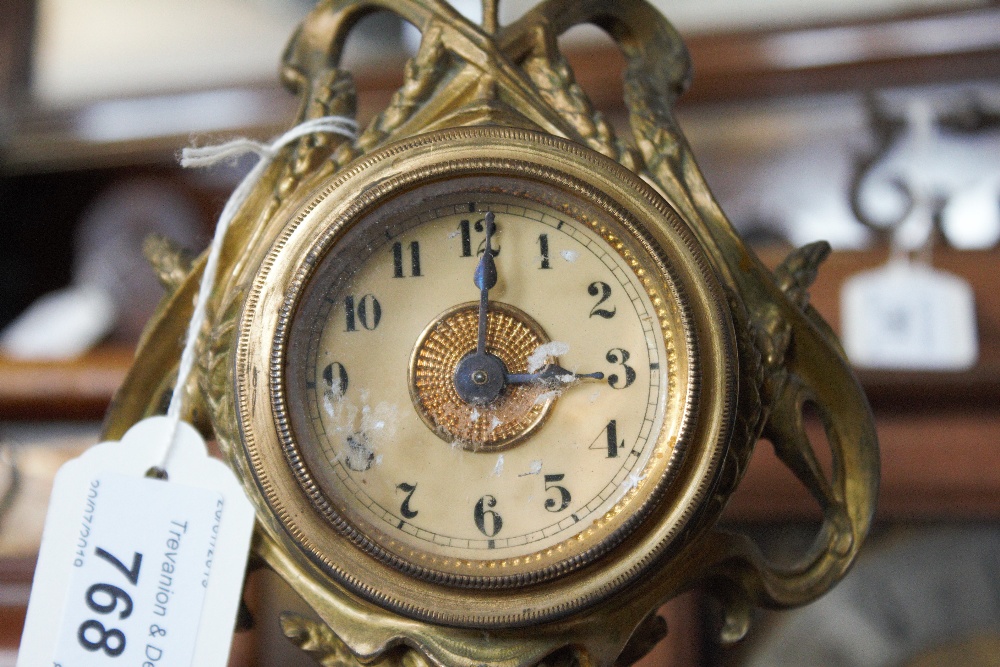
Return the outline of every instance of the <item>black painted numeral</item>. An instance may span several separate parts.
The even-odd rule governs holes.
[[[611,297],[612,289],[607,283],[600,281],[591,283],[588,287],[588,293],[591,297],[600,295],[600,299],[590,312],[590,317],[597,316],[608,320],[616,315],[616,306],[610,310],[599,307]]]
[[[461,220],[459,224],[459,230],[461,238],[462,253],[461,257],[473,257],[472,242],[472,234],[473,230],[479,234],[483,234],[483,238],[479,241],[475,256],[481,255],[485,250],[485,219],[481,218],[473,223],[469,220]],[[491,244],[494,258],[500,254],[500,247],[495,236],[494,236]],[[495,235],[499,228],[494,222],[493,229]]]
[[[333,362],[325,367],[321,373],[329,391],[333,392],[335,395],[342,396],[346,394],[348,385],[348,374],[344,366],[339,362]]]
[[[625,363],[630,359],[630,354],[622,348],[612,348],[606,355],[606,360],[610,363],[621,366],[624,372],[624,382],[618,374],[611,374],[607,376],[608,385],[615,389],[623,389],[633,384],[636,378],[636,371]]]
[[[417,484],[401,483],[396,488],[406,493],[406,495],[400,507],[400,512],[403,517],[407,519],[412,519],[418,515],[419,510],[412,510],[410,507],[410,501],[417,487]]]
[[[422,276],[421,270],[419,242],[414,241],[409,243],[410,265],[410,277],[418,277]],[[394,278],[402,278],[406,277],[404,272],[403,251],[403,244],[397,241],[393,245],[393,264]]]
[[[626,447],[623,438],[619,443],[617,433],[617,423],[614,419],[609,421],[605,428],[591,444],[589,449],[606,451],[606,458],[617,458],[619,449]]]
[[[539,234],[538,241],[540,248],[540,269],[551,269],[550,263],[548,237],[547,234]]]
[[[503,525],[502,518],[495,510],[489,509],[496,506],[497,502],[495,497],[491,495],[485,495],[477,502],[474,512],[474,519],[477,527],[486,537],[493,537],[498,534]]]
[[[545,487],[546,491],[553,490],[558,490],[559,499],[551,498],[546,499],[545,504],[545,508],[551,512],[559,512],[565,510],[568,506],[571,500],[571,493],[564,487],[555,483],[564,480],[564,474],[548,474],[544,476]]]
[[[366,294],[356,301],[354,295],[345,296],[345,308],[346,332],[357,332],[359,323],[363,329],[371,331],[377,328],[381,319],[382,313],[381,305],[375,296],[371,294]]]

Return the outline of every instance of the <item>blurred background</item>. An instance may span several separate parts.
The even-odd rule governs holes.
[[[1000,250],[1000,1],[977,0],[654,0],[686,38],[694,64],[694,83],[676,110],[710,185],[736,227],[771,267],[794,246],[825,238],[836,248],[812,290],[812,302],[840,333],[885,320],[848,347],[875,412],[883,454],[883,490],[875,533],[854,571],[833,593],[801,611],[760,613],[748,640],[732,648],[718,645],[719,611],[696,591],[664,607],[671,633],[644,665],[1000,665]],[[278,85],[278,64],[288,37],[312,4],[305,0],[6,0],[0,3],[0,467],[0,666],[13,665],[52,476],[60,464],[97,440],[102,414],[127,369],[139,334],[162,292],[141,252],[145,238],[158,233],[196,254],[208,243],[217,214],[250,162],[182,172],[175,159],[181,147],[243,135],[265,140],[290,126],[297,101]],[[763,442],[725,516],[730,525],[753,531],[773,559],[789,560],[812,541],[820,511]],[[416,31],[389,14],[368,17],[351,36],[344,65],[356,76],[361,124],[383,108],[402,81],[402,65],[417,43]],[[302,606],[277,578],[258,572],[249,579],[246,601],[257,619],[251,631],[237,634],[232,667],[312,664],[289,648],[276,622],[277,610]],[[625,128],[621,89],[624,60],[601,31],[581,26],[560,40],[580,84],[611,123]],[[937,280],[919,292],[952,302],[968,296],[970,307],[954,315],[931,297],[907,306],[887,305],[842,310],[841,290],[861,275],[873,291],[890,258]],[[533,0],[500,0],[502,24],[532,7]],[[920,312],[938,338],[922,342],[912,321]],[[892,353],[910,333],[916,353],[902,358]],[[479,1],[452,3],[477,20]],[[817,426],[813,444],[825,444]]]

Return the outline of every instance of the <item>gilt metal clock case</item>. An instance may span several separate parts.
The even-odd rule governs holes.
[[[325,664],[628,665],[650,649],[666,630],[655,611],[665,600],[698,585],[722,601],[727,641],[746,633],[752,607],[802,605],[831,588],[850,567],[870,526],[878,487],[878,450],[870,410],[832,331],[808,303],[808,289],[829,246],[807,245],[771,272],[744,245],[715,201],[671,112],[691,75],[688,54],[673,27],[643,0],[546,0],[509,26],[498,25],[496,2],[485,0],[482,25],[473,25],[440,0],[322,0],[297,31],[284,57],[283,82],[301,98],[299,122],[328,115],[355,116],[357,102],[351,75],[339,67],[341,50],[356,21],[375,11],[393,11],[423,34],[397,93],[355,138],[310,134],[277,155],[238,212],[224,240],[193,381],[175,388],[177,361],[205,258],[187,264],[180,253],[161,248],[151,258],[170,293],[147,328],[134,364],[107,417],[106,436],[115,439],[141,417],[157,413],[171,392],[185,392],[191,420],[216,442],[258,510],[253,566],[269,568],[286,580],[319,616],[281,615],[287,637]],[[748,537],[716,526],[761,437],[816,501],[823,520],[816,541],[791,568],[771,564]],[[617,131],[592,107],[558,48],[557,37],[584,22],[608,32],[625,56],[624,120]],[[818,416],[829,444],[830,472],[825,470],[802,416],[808,406]]]
[[[735,389],[734,338],[722,290],[687,226],[654,190],[615,162],[564,140],[520,129],[484,127],[446,130],[398,142],[358,161],[322,188],[289,222],[253,280],[237,331],[236,384],[241,441],[271,516],[280,518],[276,536],[356,593],[406,615],[452,625],[485,627],[526,625],[567,615],[626,587],[674,546],[712,490],[729,440]],[[461,360],[475,351],[478,289],[473,281],[486,211],[495,214],[496,262],[500,279],[491,296],[487,347],[510,373],[529,373],[532,354],[575,368],[597,369],[601,379],[571,377],[506,386],[490,401],[465,401],[454,391]]]

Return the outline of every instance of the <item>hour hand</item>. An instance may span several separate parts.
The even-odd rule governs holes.
[[[519,374],[507,374],[505,380],[507,384],[539,384],[557,386],[584,379],[603,380],[605,375],[601,372],[582,374],[573,372],[556,364],[547,364],[535,373]]]

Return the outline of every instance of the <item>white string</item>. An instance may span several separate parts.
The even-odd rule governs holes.
[[[354,140],[358,124],[352,119],[340,116],[325,116],[306,121],[294,127],[268,145],[242,137],[222,144],[197,148],[189,147],[182,151],[181,166],[187,168],[205,167],[250,153],[256,153],[261,158],[234,190],[220,215],[208,254],[180,361],[177,378],[167,413],[171,421],[170,436],[163,445],[158,467],[164,470],[175,444],[185,398],[185,390],[194,365],[197,342],[207,316],[207,303],[215,282],[222,246],[230,224],[278,152],[288,144],[304,136],[316,133],[338,134]]]

